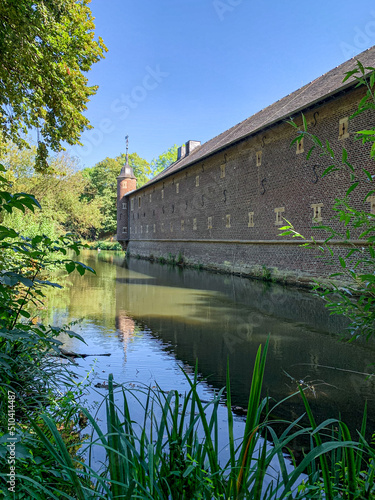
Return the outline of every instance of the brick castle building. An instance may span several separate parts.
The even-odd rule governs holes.
[[[366,90],[363,86],[357,88],[354,78],[342,83],[345,73],[355,68],[357,59],[365,66],[374,66],[375,51],[374,47],[341,65],[205,143],[189,141],[179,149],[178,160],[142,187],[136,190],[136,180],[130,165],[124,166],[118,178],[118,240],[132,254],[147,258],[181,258],[188,264],[198,264],[205,268],[260,277],[266,274],[279,281],[305,283],[315,276],[326,276],[333,269],[317,257],[318,250],[301,248],[301,242],[294,238],[278,235],[287,218],[301,234],[318,240],[326,238],[326,233],[312,227],[328,223],[340,229],[337,222],[331,222],[334,199],[343,197],[351,183],[349,171],[340,170],[323,177],[323,173],[332,163],[330,156],[321,156],[316,148],[307,160],[306,155],[311,146],[303,141],[290,145],[297,132],[288,122],[291,118],[302,128],[302,114],[306,117],[309,132],[329,142],[340,164],[343,148],[347,149],[350,162],[357,167],[356,176],[361,180],[363,167],[375,174],[374,163],[370,157],[368,145],[355,140],[355,131],[373,127],[371,114],[367,111],[350,120]],[[363,205],[364,194],[369,190],[369,184],[364,183],[351,193],[351,204],[359,209],[375,210],[375,198],[368,198],[368,204]],[[338,255],[348,250],[337,241],[333,241]],[[354,239],[352,244],[362,244]]]

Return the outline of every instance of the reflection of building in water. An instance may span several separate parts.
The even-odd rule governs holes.
[[[119,339],[123,342],[123,347],[125,355],[125,362],[126,360],[126,353],[129,341],[131,341],[135,336],[136,332],[136,328],[134,320],[126,315],[126,311],[120,310],[116,316],[115,323],[118,334]]]
[[[181,271],[176,267],[161,266],[144,260],[132,259],[127,268],[117,266],[116,295],[117,328],[125,333],[125,343],[138,337],[137,328],[152,333],[163,345],[165,350],[187,365],[194,367],[198,358],[200,374],[218,389],[226,385],[226,366],[229,358],[233,403],[246,408],[250,390],[252,368],[259,344],[263,344],[271,333],[268,358],[264,379],[264,392],[278,402],[297,391],[297,381],[303,381],[316,418],[320,421],[341,414],[352,430],[361,427],[364,400],[368,399],[369,433],[374,428],[373,419],[369,414],[375,415],[375,381],[366,380],[366,376],[354,372],[354,370],[367,372],[366,367],[374,357],[374,344],[359,345],[339,343],[337,339],[346,328],[346,321],[329,315],[329,311],[311,294],[279,286],[269,285],[257,281],[188,269]],[[305,411],[301,397],[287,399],[278,409],[277,418],[293,421]],[[128,329],[129,316],[135,319],[135,332]]]

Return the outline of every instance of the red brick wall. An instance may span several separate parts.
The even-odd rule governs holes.
[[[123,179],[118,179],[117,184],[117,241],[125,241],[129,239],[130,230],[129,225],[129,201],[126,194],[136,189],[136,179]]]
[[[333,163],[328,156],[322,157],[316,149],[307,161],[306,155],[310,145],[305,142],[303,153],[297,154],[297,145],[289,146],[296,133],[294,128],[286,123],[281,123],[244,140],[182,171],[141,189],[127,196],[129,207],[129,252],[146,257],[175,255],[179,253],[190,263],[227,271],[258,275],[263,273],[263,267],[272,268],[274,278],[287,281],[311,275],[326,275],[333,269],[315,258],[316,251],[298,247],[295,239],[279,236],[281,226],[276,224],[275,208],[285,208],[281,216],[292,222],[296,229],[307,237],[326,238],[326,233],[314,229],[312,204],[323,204],[321,210],[322,224],[331,223],[334,198],[343,197],[350,183],[349,171],[335,172],[321,179],[322,172]],[[339,139],[339,120],[351,115],[357,108],[364,89],[355,89],[304,112],[310,131],[324,140],[328,139],[340,163],[343,147],[348,148],[350,161],[356,166],[356,178],[363,178],[361,167],[374,173],[374,162],[370,159],[368,146],[354,140],[353,132],[372,126],[370,114],[365,113],[349,121],[349,138]],[[352,192],[351,201],[356,208],[363,208],[362,200],[370,185],[363,182],[362,187]],[[253,226],[249,228],[249,212],[253,212]],[[261,150],[261,165],[257,167],[257,154]],[[294,117],[297,123],[302,123],[301,114]],[[225,165],[225,177],[222,177],[222,165]],[[343,228],[333,221],[333,227]],[[134,203],[134,208],[130,211],[130,203]],[[196,180],[199,175],[199,186]]]

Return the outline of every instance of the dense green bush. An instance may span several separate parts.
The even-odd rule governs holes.
[[[46,235],[29,233],[28,237],[20,235],[14,228],[4,225],[8,218],[3,216],[18,210],[26,217],[28,212],[41,208],[34,196],[25,194],[10,194],[9,189],[9,181],[0,174],[0,214],[2,221],[0,228],[0,440],[0,455],[1,475],[0,490],[4,493],[10,493],[6,486],[6,470],[9,470],[9,445],[15,444],[17,474],[29,476],[41,484],[53,473],[58,474],[59,466],[41,445],[34,432],[30,432],[29,418],[39,422],[41,413],[48,412],[62,429],[71,428],[73,414],[78,415],[78,408],[74,398],[77,386],[70,365],[59,360],[61,343],[57,338],[62,331],[71,336],[80,337],[68,328],[57,328],[41,324],[37,319],[38,309],[42,304],[45,287],[60,287],[55,283],[48,280],[51,270],[63,266],[69,273],[76,270],[82,275],[87,270],[94,272],[83,263],[67,258],[67,252],[74,252],[79,256],[79,246],[70,235],[52,239]],[[30,498],[17,479],[17,498]],[[9,425],[9,407],[11,400],[15,406],[15,420]],[[5,172],[4,167],[0,165],[0,173]]]

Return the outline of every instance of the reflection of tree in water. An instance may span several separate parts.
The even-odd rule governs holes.
[[[55,324],[62,324],[79,319],[89,320],[100,326],[104,326],[103,333],[111,334],[114,330],[114,319],[116,315],[115,289],[114,284],[116,277],[116,266],[112,265],[116,256],[103,251],[99,254],[95,252],[82,251],[78,259],[95,269],[96,274],[87,273],[82,277],[76,272],[66,276],[58,276],[54,279],[64,288],[48,290],[48,296],[45,301],[48,308],[46,321]]]

